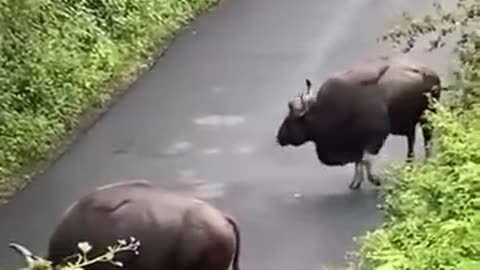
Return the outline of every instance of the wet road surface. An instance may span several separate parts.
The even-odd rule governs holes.
[[[428,1],[410,0],[295,0],[227,0],[214,11],[200,18],[181,34],[165,56],[132,87],[131,91],[83,136],[53,165],[7,205],[0,207],[0,266],[12,269],[19,263],[17,256],[6,247],[9,241],[15,240],[44,255],[47,238],[62,211],[77,197],[96,186],[128,178],[142,178],[164,183],[186,180],[204,180],[219,192],[220,197],[215,200],[216,205],[234,214],[240,223],[243,239],[241,263],[243,269],[309,270],[320,269],[322,265],[342,265],[345,252],[354,248],[353,237],[378,224],[381,219],[375,192],[367,181],[359,192],[351,192],[347,187],[353,173],[352,166],[327,168],[318,163],[311,144],[298,148],[281,148],[275,145],[275,132],[287,110],[287,100],[304,88],[304,77],[310,77],[316,86],[328,74],[379,50],[375,40],[388,26],[386,22],[405,8],[421,9],[429,6]],[[378,160],[403,160],[406,151],[404,138],[390,137]],[[423,143],[419,137],[417,154]]]

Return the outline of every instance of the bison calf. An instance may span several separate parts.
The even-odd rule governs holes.
[[[239,270],[240,236],[239,230],[235,221],[204,201],[157,186],[151,184],[147,181],[127,181],[100,187],[73,203],[65,212],[50,238],[47,258],[57,265],[62,263],[66,257],[78,252],[77,242],[88,241],[93,247],[91,256],[96,256],[106,251],[107,246],[115,245],[117,240],[131,237],[140,240],[139,255],[129,252],[120,255],[115,259],[123,263],[123,269],[132,270],[156,270],[160,269],[183,270],[226,270],[232,262],[232,270]],[[100,263],[93,265],[88,269],[120,269],[112,264]]]

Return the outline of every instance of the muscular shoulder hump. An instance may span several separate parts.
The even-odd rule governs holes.
[[[95,189],[95,191],[99,191],[112,188],[126,186],[136,186],[151,187],[152,185],[150,181],[142,179],[135,179],[131,180],[127,180],[113,183],[101,186]]]
[[[70,206],[68,211],[71,211],[74,207],[85,210],[88,209],[94,209],[100,211],[113,212],[124,206],[136,201],[140,195],[136,194],[139,189],[151,188],[152,184],[146,180],[126,180],[101,186],[83,196],[71,206]]]

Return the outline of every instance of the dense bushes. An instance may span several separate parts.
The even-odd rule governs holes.
[[[445,269],[480,269],[480,106],[476,106],[466,114],[460,114],[441,109],[435,117],[439,134],[439,153],[427,163],[401,167],[391,171],[391,183],[385,186],[386,196],[385,208],[387,219],[383,227],[366,235],[361,252],[364,256],[364,263],[369,263],[362,269],[401,269],[422,270]]]
[[[176,30],[190,19],[213,4],[216,0],[87,0],[80,1],[61,0],[0,0],[0,74],[0,198],[9,195],[24,184],[19,174],[46,157],[66,133],[76,126],[82,112],[108,99],[112,91],[112,82],[117,82],[145,62],[155,49],[166,44]]]
[[[389,183],[384,186],[386,222],[382,227],[362,237],[358,269],[394,270],[425,270],[448,269],[475,270],[480,269],[480,106],[477,98],[478,94],[480,58],[480,38],[475,29],[468,29],[469,22],[480,15],[480,1],[460,1],[457,9],[447,12],[436,6],[436,13],[417,20],[407,15],[404,27],[396,29],[388,34],[387,38],[399,44],[403,43],[410,49],[415,42],[415,37],[431,32],[439,33],[431,43],[435,48],[442,44],[441,38],[456,29],[463,32],[458,41],[458,67],[451,89],[460,94],[443,104],[436,115],[430,115],[435,122],[438,138],[438,153],[426,163],[405,164],[390,171]]]

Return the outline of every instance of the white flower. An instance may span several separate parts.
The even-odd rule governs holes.
[[[125,240],[121,239],[122,240],[117,240],[118,243],[123,246],[124,245],[128,244],[127,243]]]
[[[89,252],[92,248],[92,246],[87,242],[82,242],[78,243],[78,248],[85,254]]]
[[[107,261],[111,261],[113,260],[115,255],[114,252],[109,252],[105,254],[105,258]]]

